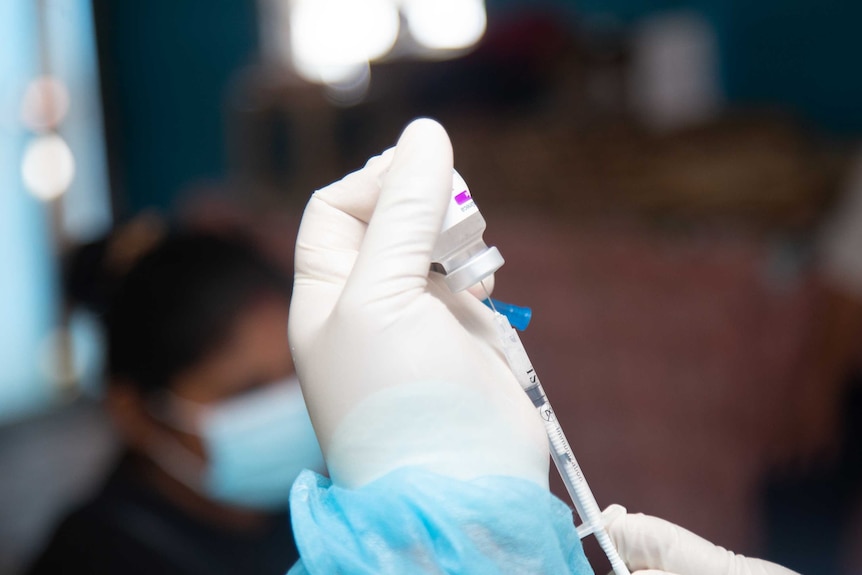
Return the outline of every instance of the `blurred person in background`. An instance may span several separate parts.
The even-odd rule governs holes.
[[[323,471],[323,461],[295,375],[286,332],[292,282],[277,268],[244,242],[211,233],[174,233],[155,243],[149,233],[145,244],[157,243],[130,267],[111,296],[91,287],[91,297],[110,302],[105,313],[108,383],[104,402],[123,442],[122,456],[97,493],[63,520],[29,571],[34,574],[63,572],[197,574],[240,573],[283,574],[298,559],[287,506],[292,481],[304,467]],[[95,253],[118,253],[103,247],[83,259],[92,265]]]

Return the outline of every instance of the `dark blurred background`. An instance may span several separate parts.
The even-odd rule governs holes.
[[[534,308],[534,322],[523,337],[598,499],[672,520],[733,551],[760,556],[812,575],[862,573],[861,389],[855,377],[862,344],[862,175],[854,157],[862,126],[862,78],[858,73],[862,5],[845,0],[523,1],[258,0],[236,1],[7,0],[0,4],[0,535],[0,574],[18,574],[67,507],[89,490],[110,457],[116,441],[99,405],[103,346],[98,318],[76,302],[76,293],[100,288],[69,274],[69,255],[106,234],[123,235],[117,266],[166,223],[247,230],[273,255],[288,263],[302,207],[310,194],[394,143],[402,126],[414,116],[434,116],[448,128],[459,168],[488,221],[487,241],[500,247],[508,263],[497,275],[497,297]],[[371,58],[348,61],[333,47],[357,31]]]

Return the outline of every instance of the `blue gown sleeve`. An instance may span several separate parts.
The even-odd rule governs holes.
[[[474,574],[478,575],[515,574],[593,575],[576,532],[571,509],[547,490],[527,480],[502,476],[487,476],[465,481],[438,475],[413,466],[394,471],[358,489],[345,489],[332,485],[329,479],[310,471],[304,471],[294,483],[290,499],[292,523],[301,559],[290,571],[289,575],[330,575]]]

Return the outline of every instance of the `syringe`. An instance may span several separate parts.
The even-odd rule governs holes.
[[[536,373],[517,334],[506,317],[495,309],[483,280],[502,266],[504,261],[497,248],[487,246],[482,238],[486,225],[464,181],[458,173],[454,171],[451,198],[441,228],[441,232],[431,256],[432,261],[431,270],[442,274],[445,282],[452,292],[458,292],[480,283],[486,292],[506,358],[519,383],[538,410],[548,434],[551,455],[561,475],[583,524],[577,528],[581,538],[594,534],[611,564],[615,575],[631,575],[605,529],[601,512],[549,403]]]
[[[600,509],[547,398],[540,381],[527,355],[520,338],[505,316],[499,313],[492,305],[495,323],[505,356],[519,383],[539,412],[549,438],[550,453],[582,522],[578,529],[578,534],[582,539],[593,533],[609,561],[615,575],[630,575],[630,572],[619,555],[604,525]]]

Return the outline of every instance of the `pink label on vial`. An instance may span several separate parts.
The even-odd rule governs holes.
[[[456,195],[454,199],[459,206],[467,202],[467,201],[471,200],[471,196],[469,190],[465,190],[457,195]]]

